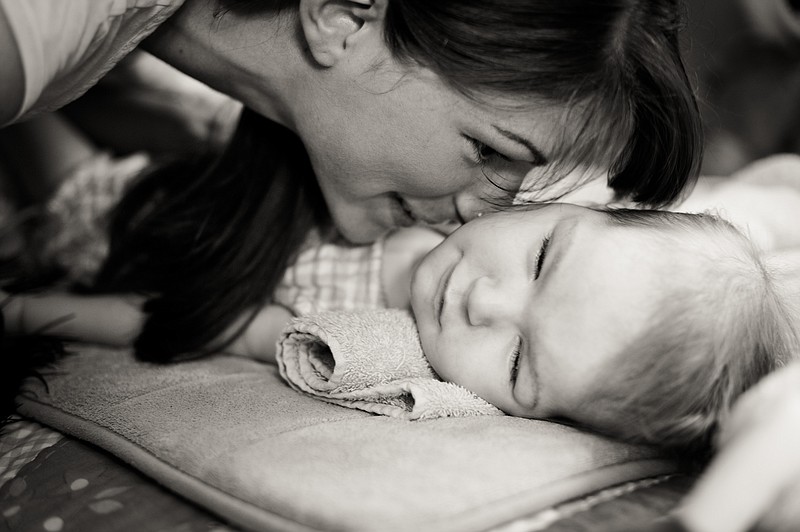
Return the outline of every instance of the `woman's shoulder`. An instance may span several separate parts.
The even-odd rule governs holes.
[[[50,0],[0,0],[0,6],[17,48],[23,71],[24,94],[21,102],[17,102],[12,121],[40,112],[49,111],[60,107],[80,96],[180,7],[185,0],[71,0],[67,2],[54,2]]]

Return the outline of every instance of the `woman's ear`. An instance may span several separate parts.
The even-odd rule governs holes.
[[[353,46],[371,37],[382,38],[383,28],[388,0],[301,0],[299,10],[301,24],[311,55],[321,67],[332,67],[344,57]]]

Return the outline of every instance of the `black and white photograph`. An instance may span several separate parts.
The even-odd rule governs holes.
[[[0,0],[0,532],[800,532],[800,0]]]

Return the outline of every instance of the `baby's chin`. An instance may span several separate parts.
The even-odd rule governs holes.
[[[441,369],[438,363],[438,360],[434,352],[433,356],[429,356],[423,345],[423,351],[430,366],[433,370],[439,379],[444,381],[451,382],[447,377],[447,376],[442,374]]]

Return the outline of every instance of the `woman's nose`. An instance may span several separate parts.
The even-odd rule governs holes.
[[[479,217],[484,213],[497,209],[498,205],[490,203],[483,199],[481,199],[472,194],[465,193],[459,195],[455,201],[455,205],[458,221],[464,223]]]
[[[487,326],[507,318],[513,311],[515,304],[515,299],[509,291],[504,289],[503,283],[489,277],[479,277],[472,284],[466,298],[466,311],[470,324],[474,326]]]

